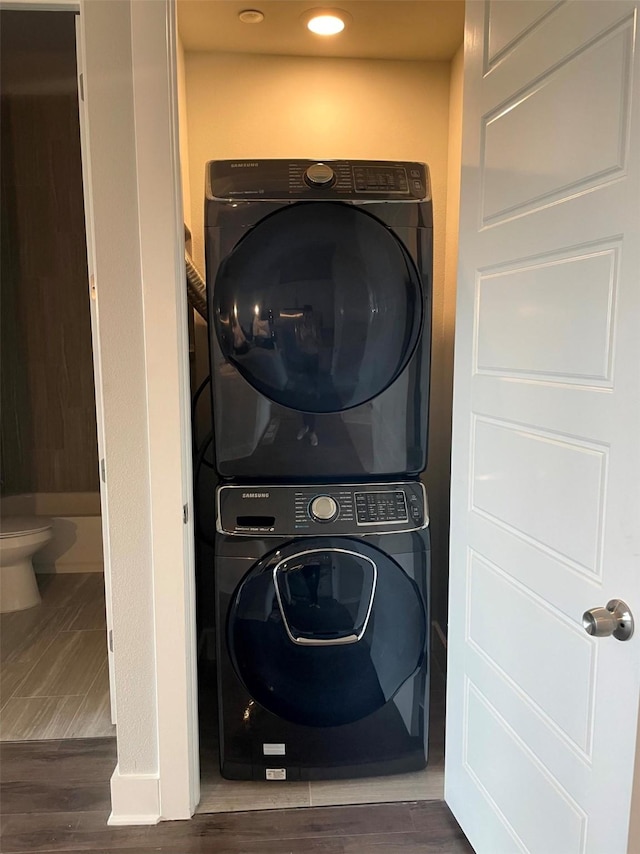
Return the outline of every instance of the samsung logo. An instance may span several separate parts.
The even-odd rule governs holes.
[[[231,168],[243,168],[258,167],[258,162],[244,162],[240,163],[231,163]]]
[[[270,496],[269,492],[243,492],[241,497],[243,499],[264,498],[269,498]]]

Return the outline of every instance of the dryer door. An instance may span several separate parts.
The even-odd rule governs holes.
[[[337,412],[363,404],[388,388],[407,365],[418,341],[422,321],[423,299],[419,275],[407,249],[389,228],[360,208],[340,203],[304,202],[276,211],[252,228],[220,266],[214,288],[214,323],[222,352],[252,386],[275,403],[297,410],[316,413]]]
[[[270,712],[294,723],[312,726],[336,726],[362,719],[385,705],[422,663],[426,642],[426,610],[417,586],[392,558],[370,545],[342,538],[327,538],[294,542],[264,558],[243,579],[233,597],[228,619],[227,641],[236,672],[252,697]]]

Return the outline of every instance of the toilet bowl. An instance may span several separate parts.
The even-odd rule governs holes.
[[[52,539],[52,520],[47,517],[26,517],[4,517],[0,522],[0,613],[22,610],[32,607],[40,603],[41,599],[32,562],[33,555]]]

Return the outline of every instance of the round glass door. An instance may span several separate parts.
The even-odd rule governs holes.
[[[228,617],[227,640],[236,672],[253,698],[269,711],[291,722],[311,726],[336,726],[362,719],[386,704],[421,663],[426,641],[426,612],[417,586],[392,558],[370,545],[341,538],[297,541],[263,559],[243,579],[233,597]]]
[[[418,272],[404,245],[384,224],[359,208],[340,203],[306,202],[283,208],[255,225],[221,264],[214,284],[215,326],[221,350],[252,386],[274,402],[300,411],[324,413],[341,411],[364,403],[383,392],[403,371],[418,341],[422,320],[422,292]]]

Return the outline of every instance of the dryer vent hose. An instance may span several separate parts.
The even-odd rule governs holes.
[[[204,280],[197,268],[194,264],[189,253],[185,249],[185,258],[187,289],[188,301],[191,306],[204,320],[208,322],[208,317],[206,291],[206,285]]]

